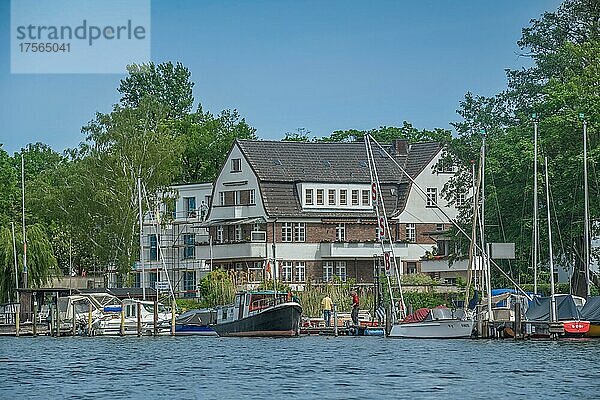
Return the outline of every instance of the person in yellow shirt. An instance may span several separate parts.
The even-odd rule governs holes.
[[[331,317],[331,312],[333,308],[333,304],[331,299],[327,293],[326,295],[322,300],[321,305],[322,303],[323,316],[325,323],[326,327],[330,327],[331,325],[330,321]]]

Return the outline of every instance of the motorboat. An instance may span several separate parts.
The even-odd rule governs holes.
[[[409,315],[400,322],[392,325],[388,338],[406,338],[439,339],[470,338],[473,330],[474,322],[464,310],[452,310],[446,307],[441,306],[434,308],[422,308]]]
[[[589,329],[585,336],[590,337],[600,337],[600,296],[593,296],[589,297],[580,311],[581,318],[590,322]]]
[[[532,337],[537,338],[543,338],[550,337],[552,333],[557,333],[561,336],[568,337],[581,337],[588,333],[590,329],[590,321],[583,318],[580,310],[585,302],[583,298],[576,296],[564,294],[558,294],[554,296],[555,298],[557,319],[555,324],[559,325],[558,332],[553,332],[553,327],[550,321],[552,302],[552,296],[542,297],[535,297],[525,315],[526,319],[525,325],[526,333]],[[559,328],[562,324],[562,329]]]
[[[150,301],[131,299],[124,299],[121,306],[112,306],[103,308],[103,315],[95,319],[92,323],[92,335],[135,335],[139,333],[142,335],[153,335],[155,327],[154,309],[155,305],[154,301]],[[167,335],[171,334],[172,314],[162,303],[156,303],[157,309],[156,327],[158,335]]]
[[[176,318],[175,335],[180,336],[194,335],[203,336],[218,336],[212,326],[216,323],[216,318],[217,312],[213,309],[194,309],[183,313]]]
[[[274,337],[289,337],[299,335],[299,325],[303,308],[286,293],[267,290],[265,291],[246,291],[237,293],[234,304],[216,307],[216,322],[212,327],[219,336],[251,336]]]

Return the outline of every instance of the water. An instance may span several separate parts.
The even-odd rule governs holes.
[[[320,337],[313,336],[289,339],[180,337],[138,338],[0,338],[0,399],[56,398],[67,399],[163,398],[242,399],[269,399],[428,398],[445,399],[518,398],[595,398],[600,387],[600,341],[585,340],[533,342],[454,340],[408,340],[373,337]]]

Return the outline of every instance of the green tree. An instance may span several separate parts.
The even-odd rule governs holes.
[[[132,64],[127,67],[129,75],[121,81],[118,90],[122,97],[120,101],[123,107],[137,108],[145,97],[150,97],[167,108],[165,112],[168,118],[182,118],[190,112],[194,101],[192,92],[194,84],[190,80],[191,72],[180,63],[174,64],[170,61],[156,65],[152,62],[145,64]]]

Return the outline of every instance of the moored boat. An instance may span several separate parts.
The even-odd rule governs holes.
[[[217,317],[216,323],[212,327],[219,336],[252,336],[275,337],[297,336],[299,332],[299,326],[302,310],[300,304],[288,298],[288,294],[271,291],[250,291],[236,293],[235,304],[216,307]]]
[[[92,326],[93,334],[106,336],[117,335],[133,335],[138,334],[138,309],[139,311],[139,332],[143,335],[150,335],[154,334],[154,323],[155,325],[154,311],[155,303],[151,301],[138,300],[132,299],[124,299],[121,307],[116,307],[105,308],[102,316],[93,321]],[[169,335],[171,331],[171,327],[172,313],[161,303],[157,303],[156,322],[157,335]],[[120,312],[123,306],[123,313]],[[121,333],[121,327],[123,327],[123,331]]]
[[[217,336],[217,334],[211,325],[216,322],[216,311],[213,309],[196,309],[185,312],[176,318],[175,335],[180,336],[194,335],[203,336]]]
[[[392,326],[388,337],[393,338],[413,338],[436,339],[470,338],[473,330],[474,321],[466,316],[466,314],[461,310],[457,312],[445,307],[438,307],[431,309],[425,308],[419,309],[414,313],[406,317],[403,321]]]
[[[600,337],[600,296],[594,296],[588,298],[584,306],[581,308],[580,313],[582,318],[589,321],[590,323],[588,332],[586,334],[587,337]]]
[[[556,303],[557,318],[556,323],[562,326],[562,331],[559,335],[565,337],[581,337],[588,333],[590,326],[590,322],[583,317],[577,304],[582,304],[584,300],[576,296],[562,294],[554,295]],[[553,330],[551,320],[552,295],[547,297],[535,297],[532,303],[526,313],[526,330],[531,337],[544,338],[549,337]]]

